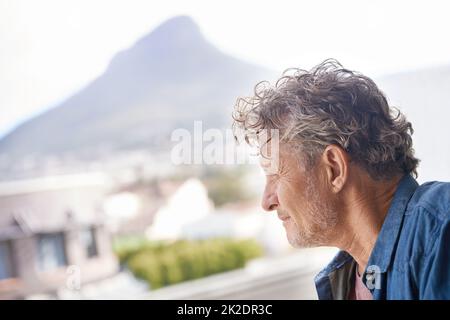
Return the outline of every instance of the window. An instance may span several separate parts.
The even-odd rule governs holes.
[[[12,249],[11,242],[9,241],[1,241],[0,244],[0,280],[11,278],[13,278],[15,275],[12,258]]]
[[[67,263],[64,234],[62,233],[55,233],[53,234],[42,234],[38,236],[38,247],[39,267],[41,271],[48,271],[66,265]]]
[[[95,233],[95,229],[93,228],[88,228],[90,229],[86,229],[81,232],[81,240],[84,247],[86,251],[86,255],[89,259],[98,255],[98,253],[96,240]]]

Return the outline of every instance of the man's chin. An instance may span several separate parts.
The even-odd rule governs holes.
[[[320,246],[303,240],[301,239],[292,239],[288,237],[288,241],[291,246],[298,249],[311,248],[317,247]]]
[[[301,234],[297,232],[290,232],[286,226],[286,233],[287,239],[290,245],[295,248],[311,248],[320,246],[320,244],[311,237],[309,237],[305,234]]]

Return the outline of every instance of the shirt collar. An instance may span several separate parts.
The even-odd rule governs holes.
[[[329,264],[314,278],[315,285],[319,300],[334,300],[332,285],[329,278],[330,274],[336,270],[341,268],[349,262],[353,261],[353,259],[347,252],[343,251],[339,251]]]

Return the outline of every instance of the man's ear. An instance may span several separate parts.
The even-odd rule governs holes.
[[[350,158],[347,152],[337,145],[330,145],[325,148],[322,154],[322,162],[324,166],[325,170],[327,183],[331,188],[333,192],[337,193],[342,190],[346,182],[348,177],[348,173]]]

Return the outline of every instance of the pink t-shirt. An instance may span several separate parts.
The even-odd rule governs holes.
[[[357,269],[356,267],[356,272],[354,285],[350,293],[349,299],[352,300],[374,300],[370,291],[364,284],[362,280],[362,275],[361,277],[358,273]]]

